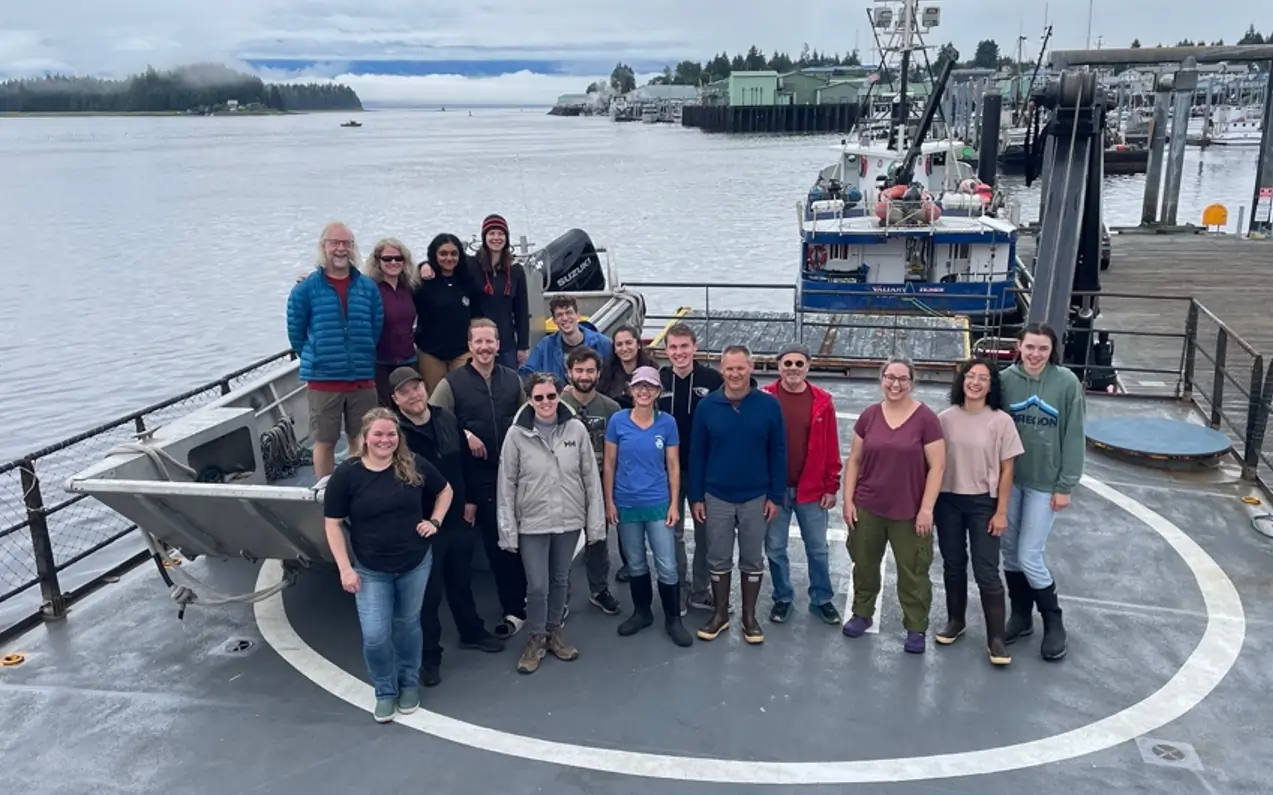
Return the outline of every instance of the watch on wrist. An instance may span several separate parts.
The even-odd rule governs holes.
[[[433,525],[436,529],[440,530],[441,526],[440,522],[431,517],[426,520]]]

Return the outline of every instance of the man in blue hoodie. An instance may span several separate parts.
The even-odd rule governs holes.
[[[725,348],[720,361],[724,387],[704,397],[694,413],[690,459],[689,495],[694,518],[706,524],[707,556],[713,599],[713,615],[696,633],[702,640],[713,640],[729,626],[729,597],[736,537],[741,584],[743,637],[749,644],[763,643],[764,635],[754,613],[765,569],[764,545],[767,527],[785,498],[787,475],[786,430],[780,405],[775,397],[758,388],[752,376],[751,352],[746,346],[736,345]]]
[[[553,373],[563,384],[569,381],[565,363],[570,353],[577,349],[588,347],[595,351],[601,358],[603,365],[610,360],[612,353],[612,340],[591,326],[580,322],[576,299],[570,296],[557,296],[550,301],[549,308],[558,331],[546,336],[538,342],[518,371],[524,380],[536,372]]]

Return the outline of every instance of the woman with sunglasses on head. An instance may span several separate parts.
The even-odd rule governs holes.
[[[383,323],[376,352],[375,381],[380,405],[391,409],[395,407],[388,379],[390,373],[399,366],[418,366],[418,357],[414,340],[416,309],[413,294],[420,280],[407,247],[395,238],[384,238],[377,242],[364,266],[364,271],[378,286],[383,306]]]
[[[442,233],[433,238],[427,250],[426,261],[420,267],[421,278],[414,292],[415,305],[418,318],[414,340],[419,353],[419,370],[430,395],[447,373],[460,367],[469,359],[467,336],[471,319],[476,316],[472,282],[466,266],[467,255],[459,238],[452,234]]]
[[[662,389],[658,371],[652,367],[638,367],[632,374],[630,387],[634,408],[618,411],[606,428],[604,479],[607,521],[617,527],[624,558],[629,561],[629,585],[634,607],[633,615],[617,627],[620,635],[630,636],[653,624],[652,602],[653,592],[646,554],[647,541],[653,554],[666,632],[679,647],[692,646],[692,637],[684,627],[681,618],[675,536],[679,510],[671,495],[680,493],[679,438],[675,419],[656,408]]]
[[[526,628],[530,636],[516,667],[524,675],[535,672],[547,651],[564,662],[577,659],[579,652],[566,641],[562,629],[570,567],[583,532],[590,543],[606,539],[605,511],[600,475],[587,427],[559,400],[560,386],[553,374],[537,373],[531,376],[526,387],[531,400],[518,411],[502,445],[499,462],[498,501],[499,547],[508,552],[520,552],[526,579]]]
[[[946,466],[935,510],[939,549],[941,553],[948,621],[934,636],[938,644],[951,645],[966,631],[969,552],[986,625],[987,649],[992,664],[1005,665],[1011,662],[1005,643],[1005,594],[1000,572],[1000,538],[1008,526],[1008,505],[1012,490],[1014,459],[1024,451],[1012,416],[1003,410],[1002,388],[997,367],[988,360],[977,358],[959,364],[951,388],[950,407],[938,414],[946,445]]]

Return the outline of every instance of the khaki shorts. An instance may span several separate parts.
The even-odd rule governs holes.
[[[308,389],[307,396],[309,411],[309,431],[311,439],[314,443],[334,444],[339,440],[343,424],[347,439],[351,443],[359,435],[363,415],[379,405],[377,390],[373,387],[344,392],[333,392]]]

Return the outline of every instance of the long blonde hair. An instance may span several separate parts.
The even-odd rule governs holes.
[[[423,479],[415,467],[414,456],[402,435],[399,421],[393,412],[383,407],[376,407],[364,414],[361,420],[361,431],[351,446],[351,453],[361,459],[367,450],[367,437],[372,423],[378,420],[392,421],[399,430],[399,440],[394,452],[392,466],[396,479],[411,486],[421,486]]]
[[[381,268],[380,257],[385,248],[396,248],[405,259],[404,266],[400,278],[405,281],[408,288],[413,290],[419,285],[420,281],[417,264],[413,260],[410,250],[398,239],[386,237],[378,241],[374,247],[364,265],[363,272],[375,282],[380,283],[385,281],[385,277]]]

